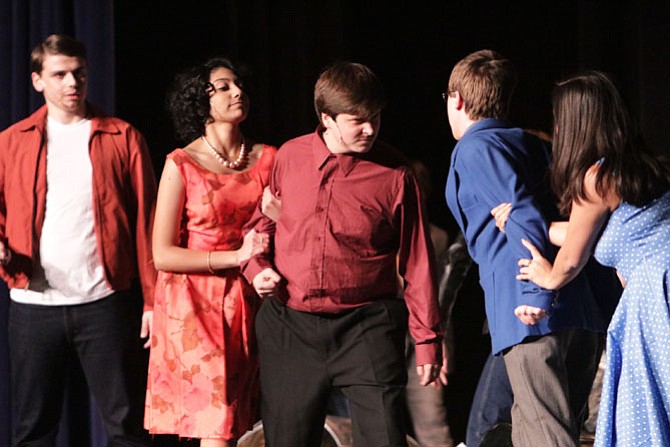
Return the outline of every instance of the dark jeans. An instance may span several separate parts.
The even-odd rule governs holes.
[[[262,419],[267,447],[312,447],[321,445],[326,408],[332,389],[339,388],[350,401],[354,446],[407,446],[403,396],[407,378],[404,355],[407,312],[404,301],[393,299],[380,301],[335,315],[313,314],[292,310],[273,300],[267,299],[257,315],[256,326],[259,350],[262,405]]]
[[[497,356],[489,355],[480,376],[472,404],[467,426],[466,443],[468,447],[479,447],[487,432],[498,423],[511,423],[511,409],[514,399],[503,356]]]
[[[60,417],[66,379],[75,361],[80,363],[90,390],[96,402],[108,436],[110,446],[132,446],[143,445],[142,416],[146,382],[146,366],[139,336],[142,304],[140,296],[125,291],[91,303],[68,306],[47,306],[23,304],[11,302],[9,317],[10,366],[14,423],[12,446],[53,446]]]

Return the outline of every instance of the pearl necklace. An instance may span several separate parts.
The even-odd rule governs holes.
[[[238,156],[236,160],[232,162],[228,160],[218,151],[211,145],[204,135],[201,136],[202,139],[211,151],[219,163],[225,167],[231,169],[236,169],[245,164],[246,162],[246,156],[247,154],[244,137],[242,139]]]

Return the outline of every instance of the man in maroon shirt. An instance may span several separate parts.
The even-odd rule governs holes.
[[[274,235],[274,254],[253,258],[241,268],[264,301],[256,321],[261,371],[262,417],[266,444],[270,447],[320,446],[326,408],[331,389],[338,388],[348,397],[351,408],[355,446],[403,446],[407,444],[402,399],[407,377],[404,365],[405,334],[408,326],[416,344],[417,373],[423,386],[440,379],[446,383],[446,371],[441,364],[441,333],[436,293],[433,254],[426,216],[413,172],[399,152],[376,139],[380,126],[380,114],[385,102],[378,78],[366,66],[342,61],[327,68],[316,82],[314,100],[320,123],[315,132],[287,141],[278,151],[270,179],[270,190],[281,199],[281,212],[276,224],[257,209],[254,229]],[[398,298],[398,272],[404,281],[404,300]]]

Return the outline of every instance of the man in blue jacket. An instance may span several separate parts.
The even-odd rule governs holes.
[[[518,259],[529,257],[521,242],[522,237],[530,240],[551,260],[557,250],[549,243],[547,223],[559,218],[547,179],[550,160],[549,144],[522,129],[514,127],[506,120],[510,101],[516,82],[516,73],[511,63],[492,50],[481,50],[467,56],[456,64],[450,76],[448,88],[444,95],[453,136],[458,142],[453,151],[446,189],[447,202],[465,237],[470,254],[479,267],[494,355],[503,355],[514,396],[512,411],[512,437],[515,447],[556,446],[565,447],[578,446],[579,429],[596,367],[598,347],[597,332],[604,330],[601,316],[585,276],[580,276],[558,293],[540,288],[531,283],[516,280]],[[513,205],[503,232],[498,229],[491,214],[493,208],[504,201]],[[522,312],[546,312],[550,316],[534,326],[524,325],[513,313],[519,307]]]

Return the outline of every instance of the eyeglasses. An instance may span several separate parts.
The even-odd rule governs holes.
[[[448,90],[444,92],[442,92],[442,98],[445,103],[446,103],[451,94],[457,92],[454,90]]]

